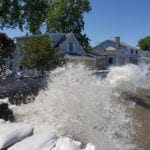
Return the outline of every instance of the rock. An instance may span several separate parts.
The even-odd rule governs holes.
[[[37,96],[40,90],[44,89],[47,85],[46,79],[42,78],[19,78],[21,79],[13,78],[7,78],[9,79],[5,79],[1,81],[0,82],[0,98],[2,99],[6,97],[10,98],[9,99],[9,102],[16,105],[21,105],[22,103],[24,104],[32,102],[35,100],[35,96]]]
[[[7,103],[4,103],[0,104],[0,118],[5,120],[8,121],[9,120],[10,121],[14,121],[13,111],[9,109],[8,104]]]

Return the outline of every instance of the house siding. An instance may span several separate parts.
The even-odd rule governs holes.
[[[94,51],[97,51],[99,55],[104,56],[106,57],[105,62],[106,60],[105,64],[106,68],[107,68],[112,65],[123,65],[128,63],[139,64],[140,62],[141,52],[142,51],[136,48],[123,43],[120,43],[119,45],[119,49],[118,49],[115,41],[109,40],[107,40],[103,42],[94,47]],[[109,46],[111,48],[112,46],[112,50],[108,50]]]
[[[7,63],[7,69],[11,68],[10,67],[11,64],[12,66],[11,72],[12,71],[12,76],[18,76],[16,75],[21,74],[23,76],[40,76],[41,74],[40,72],[35,69],[22,68],[20,65],[20,62],[22,58],[21,54],[22,48],[22,46],[25,40],[26,39],[34,37],[42,36],[40,35],[34,35],[32,36],[17,37],[15,38],[16,42],[16,49],[14,53],[13,54],[13,59],[11,60],[7,60],[6,65]],[[69,54],[68,42],[69,43],[73,43],[73,52],[75,55],[79,55],[82,56],[86,54],[85,52],[77,40],[72,33],[67,33],[69,34],[63,33],[56,33],[52,34],[44,35],[47,36],[53,41],[53,47],[60,47],[60,52],[66,54],[66,53]],[[12,61],[12,64],[11,63]]]
[[[85,55],[85,53],[82,48],[79,44],[80,43],[77,43],[73,36],[70,36],[61,46],[61,50],[60,51],[61,53],[65,53],[70,54],[69,48],[68,44],[71,43],[73,43],[73,52],[71,53],[79,55],[82,55],[80,56]]]

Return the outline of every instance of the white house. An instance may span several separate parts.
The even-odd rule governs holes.
[[[107,68],[112,65],[123,65],[129,63],[137,64],[140,63],[140,59],[142,51],[139,48],[131,46],[122,42],[120,42],[120,37],[116,37],[115,40],[116,41],[111,40],[107,40],[99,44],[93,48],[93,54],[100,56],[106,57],[105,58],[105,68]]]
[[[75,60],[76,57],[78,60],[82,60],[86,53],[83,49],[82,47],[76,38],[73,33],[52,33],[50,34],[44,34],[47,36],[53,41],[53,47],[59,47],[60,49],[60,51],[59,52],[64,54],[67,55],[67,60],[69,60],[69,55],[71,59],[71,60]],[[35,69],[31,69],[25,68],[20,65],[20,61],[22,58],[22,56],[20,54],[22,49],[21,44],[22,46],[25,40],[25,39],[39,36],[41,35],[32,35],[30,36],[26,36],[16,37],[14,38],[16,43],[16,49],[14,53],[13,54],[11,59],[7,60],[7,69],[11,70],[12,71],[12,75],[16,76],[21,74],[21,76],[39,76],[40,72],[39,72]],[[88,59],[91,61],[96,62],[95,58],[87,57],[86,56],[86,60]],[[72,56],[74,56],[74,59],[72,59]]]

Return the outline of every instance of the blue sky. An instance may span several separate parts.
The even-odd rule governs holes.
[[[113,39],[117,36],[120,36],[122,41],[131,45],[136,46],[139,39],[145,36],[150,35],[150,0],[90,0],[92,8],[91,12],[85,15],[85,33],[90,37],[92,45],[94,45],[107,39]]]
[[[148,35],[150,35],[150,0],[90,0],[91,5],[92,9],[87,15],[86,13],[84,18],[85,24],[85,29],[84,31],[88,36],[91,40],[91,45],[95,45],[107,39],[113,39],[117,36],[121,36],[121,41],[127,43],[131,45],[136,46],[139,39],[144,37]],[[2,32],[6,32],[8,36],[13,37],[20,36],[26,34],[16,30],[5,30]]]

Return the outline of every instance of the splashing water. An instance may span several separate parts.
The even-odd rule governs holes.
[[[100,77],[96,77],[92,75],[92,72],[82,65],[75,66],[71,64],[69,64],[61,68],[57,68],[55,71],[51,72],[48,86],[47,90],[40,92],[35,102],[15,108],[14,113],[18,122],[22,122],[29,123],[34,126],[37,132],[44,130],[49,130],[57,132],[58,134],[68,136],[76,140],[86,143],[90,142],[94,144],[97,150],[107,150],[109,149],[114,150],[119,149],[126,150],[133,149],[137,146],[132,143],[132,137],[134,134],[134,125],[135,123],[132,117],[132,114],[125,105],[112,98],[112,91],[122,90],[131,91],[131,89],[135,90],[139,83],[142,83],[142,86],[147,85],[142,81],[146,81],[144,77],[147,72],[141,69],[140,67],[131,65],[120,67],[112,68],[106,79],[101,80]]]
[[[112,67],[110,73],[108,75],[106,80],[108,81],[111,86],[112,89],[116,92],[118,92],[118,94],[124,92],[131,93],[135,93],[138,87],[139,88],[145,88],[149,89],[150,88],[150,84],[149,73],[150,75],[149,67],[148,65],[142,64],[139,66],[130,64],[122,67]]]

